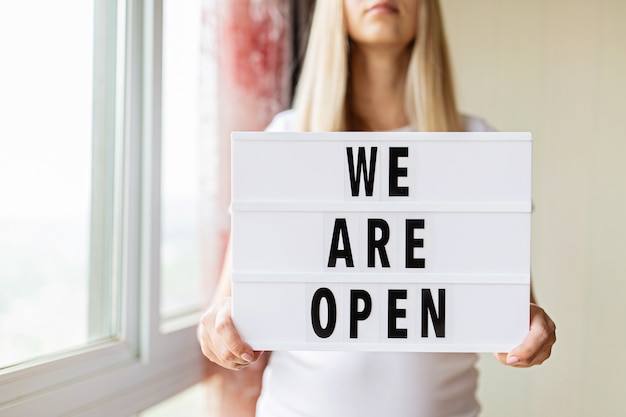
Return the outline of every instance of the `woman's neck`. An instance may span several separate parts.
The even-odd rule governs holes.
[[[364,48],[351,44],[349,81],[347,103],[347,130],[366,131],[381,131],[397,129],[405,126],[409,123],[405,111],[404,100],[406,72],[409,60],[409,50],[395,51],[383,47],[375,48]]]

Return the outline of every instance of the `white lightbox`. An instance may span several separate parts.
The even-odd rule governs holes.
[[[232,220],[233,318],[244,339],[256,350],[357,350],[458,352],[508,351],[521,342],[528,330],[530,281],[531,137],[529,133],[449,133],[367,132],[311,133],[239,132],[232,133]]]

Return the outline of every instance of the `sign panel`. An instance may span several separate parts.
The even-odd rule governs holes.
[[[355,350],[456,352],[507,351],[519,344],[528,331],[530,279],[531,138],[529,133],[445,133],[371,132],[313,133],[235,132],[232,136],[232,216],[233,318],[244,339],[257,350]]]

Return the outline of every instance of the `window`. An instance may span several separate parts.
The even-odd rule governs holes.
[[[0,112],[4,115],[0,130],[0,186],[2,193],[0,213],[0,332],[3,340],[0,358],[0,368],[86,344],[91,340],[110,337],[115,330],[111,325],[88,329],[90,207],[92,164],[92,85],[94,37],[93,3],[66,0],[55,4],[46,1],[5,3],[0,8],[0,39],[4,64],[0,78]],[[61,16],[66,8],[72,8],[72,18],[58,28],[55,17]],[[63,304],[59,300],[73,300]]]
[[[54,2],[38,0],[26,3],[12,2],[0,5],[0,49],[4,63],[0,71],[0,110],[4,116],[0,131],[0,188],[3,194],[0,206],[0,343],[0,415],[5,416],[128,416],[164,399],[201,379],[205,362],[194,339],[199,300],[187,298],[181,303],[162,300],[160,287],[169,285],[161,273],[161,252],[170,236],[167,228],[161,243],[161,168],[169,163],[162,158],[161,85],[162,1],[63,0]],[[167,318],[184,312],[190,320],[164,331],[161,327],[161,311]],[[164,184],[164,212],[168,211],[168,187]]]

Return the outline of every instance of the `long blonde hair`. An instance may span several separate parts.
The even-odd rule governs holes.
[[[306,53],[294,99],[294,107],[297,115],[296,128],[302,131],[346,131],[346,96],[349,72],[348,47],[348,37],[343,8],[343,0],[317,0]],[[456,106],[451,68],[444,32],[440,8],[437,0],[421,0],[416,40],[413,44],[407,71],[405,97],[405,107],[406,115],[415,131],[461,131],[461,125]]]

